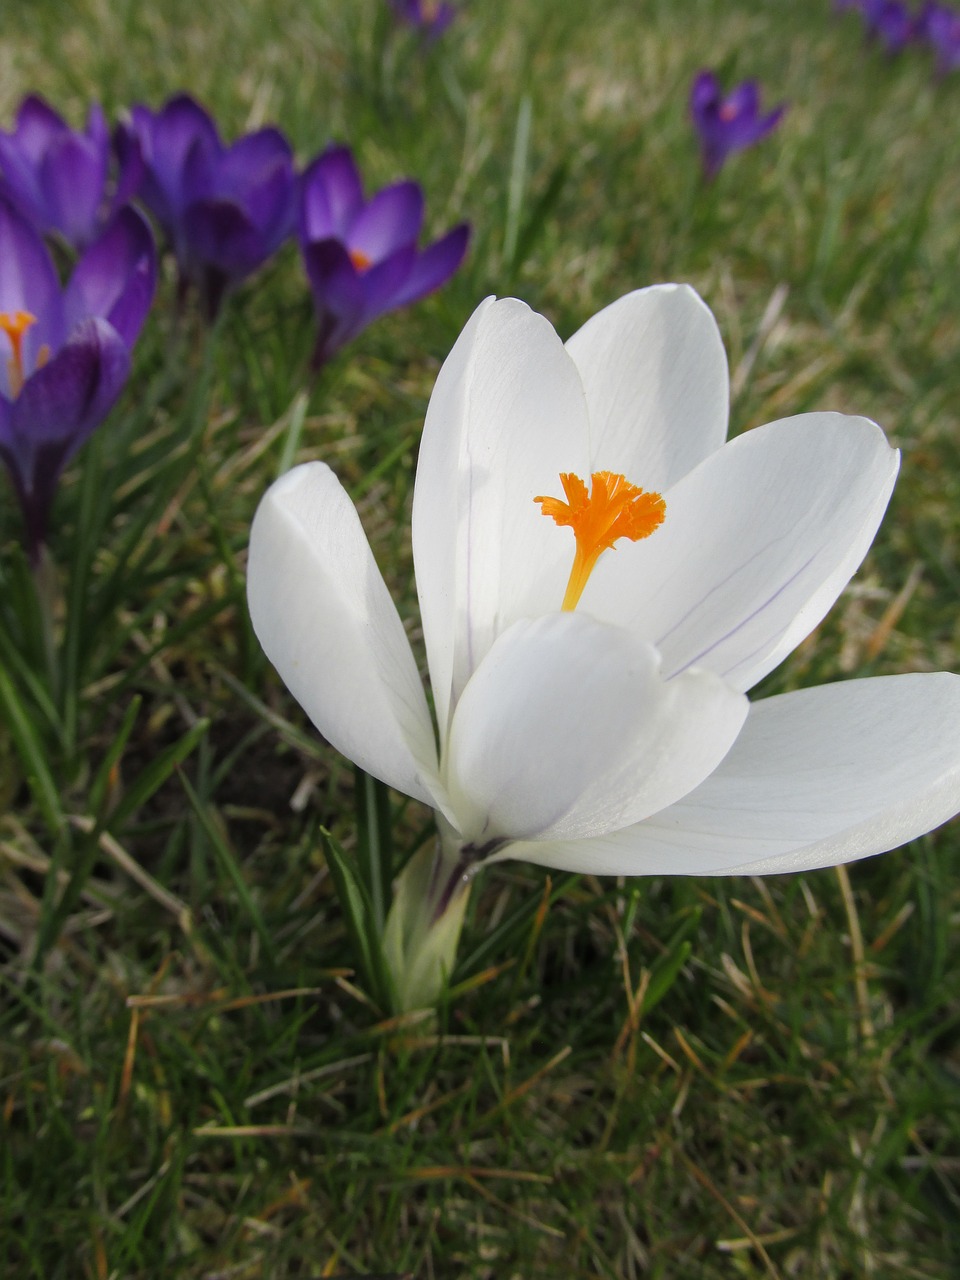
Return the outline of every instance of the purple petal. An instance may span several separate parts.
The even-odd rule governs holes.
[[[709,70],[702,70],[695,78],[692,86],[690,102],[691,110],[696,118],[701,116],[706,112],[717,107],[721,98],[721,90],[719,82],[715,74]]]
[[[107,320],[130,351],[138,336],[152,301],[156,280],[156,253],[151,230],[142,215],[130,206],[125,206],[114,218],[96,242],[89,247],[79,261],[66,290],[64,300],[67,322],[71,330],[89,316]]]
[[[184,211],[206,203],[235,207],[260,234],[263,243],[255,255],[257,262],[244,268],[247,273],[268,255],[293,228],[295,183],[292,158],[288,142],[277,130],[265,129],[241,139],[212,163],[208,156],[196,149],[190,152],[184,171],[184,190],[190,194]],[[236,249],[227,249],[223,254],[197,248],[194,231],[188,231],[184,226],[184,254],[190,258],[205,257],[218,261],[236,257]]]
[[[363,204],[362,184],[351,151],[345,147],[332,147],[312,162],[301,177],[300,212],[300,234],[303,241],[308,242],[334,237],[345,240],[354,217]]]
[[[184,212],[182,225],[187,263],[194,274],[202,271],[205,266],[213,266],[236,282],[250,274],[269,256],[263,237],[242,207],[229,200],[208,198],[192,203]]]
[[[338,314],[351,315],[362,311],[365,297],[361,277],[351,260],[343,242],[330,238],[302,246],[304,264],[317,306],[331,310]]]
[[[139,135],[132,121],[120,121],[115,128],[112,140],[113,150],[117,160],[118,172],[117,188],[114,199],[115,208],[130,201],[137,195],[145,177],[146,171],[143,149]]]
[[[407,279],[394,300],[393,306],[407,305],[419,300],[444,284],[458,269],[464,258],[469,244],[470,226],[464,222],[419,254]]]
[[[315,364],[319,365],[329,360],[344,344],[361,331],[365,323],[365,296],[360,276],[353,265],[343,244],[337,239],[328,239],[301,246],[304,263],[312,291],[317,317],[318,334],[314,357]]]
[[[760,99],[758,86],[756,80],[748,80],[735,87],[723,101],[720,110],[721,118],[725,120],[746,116],[753,117],[758,113]]]
[[[73,330],[68,341],[50,361],[28,378],[11,408],[11,426],[17,436],[23,438],[29,433],[36,446],[63,445],[65,461],[107,414],[118,396],[129,373],[130,361],[128,349],[120,336],[107,321],[91,317]]]
[[[272,253],[293,231],[296,220],[296,181],[291,160],[278,159],[271,167],[261,172],[257,185],[248,192],[245,207],[251,219],[262,234],[268,253]]]
[[[350,248],[362,252],[371,263],[379,262],[402,246],[417,243],[423,218],[423,195],[418,183],[411,181],[405,181],[387,187],[377,193],[355,219],[347,237]]]
[[[66,132],[51,144],[40,165],[40,182],[46,205],[46,228],[59,230],[69,243],[79,247],[89,243],[96,233],[99,212],[102,205],[107,177],[108,156],[105,150],[99,150],[86,138],[71,132]]]
[[[217,129],[211,117],[190,95],[180,94],[169,99],[154,117],[152,125],[152,153],[147,155],[148,162],[179,174],[191,149],[199,143],[210,155],[219,155],[222,147]]]
[[[30,95],[22,102],[17,114],[15,136],[18,147],[27,158],[35,163],[39,162],[48,146],[58,135],[69,131],[69,127],[60,115],[49,106],[46,101],[37,95]]]
[[[364,326],[383,313],[399,306],[398,298],[413,269],[416,257],[416,246],[412,244],[402,245],[386,258],[359,275],[364,297],[362,313],[362,321]]]
[[[65,336],[63,305],[58,278],[49,254],[39,235],[7,202],[0,200],[0,313],[24,310],[36,317],[37,322],[27,333],[24,345],[25,365],[28,370],[33,367],[40,347],[45,344],[54,352],[62,343]]]
[[[142,106],[134,107],[131,114],[132,123],[140,144],[145,172],[139,195],[157,217],[169,235],[173,236],[179,212],[195,193],[185,189],[185,171],[189,162],[195,165],[204,159],[213,164],[222,150],[216,127],[207,113],[190,96],[183,94],[170,99],[158,113],[154,114]],[[191,154],[202,160],[190,160]]]
[[[292,165],[292,151],[288,141],[281,131],[273,127],[267,127],[241,137],[224,152],[220,168],[221,176],[234,189],[244,189],[261,171],[273,169],[278,163]]]
[[[0,133],[0,189],[7,200],[32,225],[42,228],[45,222],[44,200],[39,187],[38,175],[25,160],[13,139]]]

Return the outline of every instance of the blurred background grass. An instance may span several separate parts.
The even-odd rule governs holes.
[[[419,1277],[942,1277],[960,1270],[960,1081],[955,828],[849,870],[776,880],[576,881],[517,864],[491,871],[475,891],[462,949],[464,989],[438,1018],[382,1022],[350,979],[342,921],[318,845],[321,824],[353,841],[353,771],[318,741],[259,653],[243,607],[243,561],[251,513],[286,449],[330,461],[349,487],[417,645],[408,515],[419,430],[436,371],[475,303],[488,292],[519,294],[567,333],[627,289],[667,278],[692,282],[716,311],[733,373],[732,431],[817,407],[875,417],[905,454],[901,480],[872,554],[825,624],[765,683],[765,692],[858,674],[957,667],[960,404],[958,80],[937,82],[919,50],[892,61],[864,45],[859,22],[827,5],[721,0],[475,3],[433,48],[394,28],[379,0],[249,0],[241,5],[40,0],[5,13],[0,45],[0,119],[7,128],[21,97],[38,91],[78,126],[93,99],[112,112],[187,88],[213,111],[226,137],[274,121],[305,162],[332,138],[352,145],[370,189],[408,175],[424,184],[431,233],[469,216],[476,232],[468,264],[440,294],[373,327],[310,385],[311,303],[292,247],[234,298],[214,335],[174,308],[173,272],[165,276],[123,401],[71,469],[58,502],[53,548],[71,603],[79,680],[71,733],[56,733],[23,687],[47,779],[47,803],[0,720],[0,1275],[15,1277],[292,1277],[408,1271]],[[686,107],[690,79],[702,65],[762,81],[768,101],[791,104],[780,130],[703,187]],[[8,491],[0,506],[1,624],[27,645],[17,609],[19,517]],[[397,798],[398,844],[413,844],[428,815]],[[84,840],[97,798],[106,837]]]

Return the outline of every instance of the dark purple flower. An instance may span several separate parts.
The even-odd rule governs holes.
[[[398,18],[432,39],[438,37],[450,24],[457,15],[457,10],[453,4],[435,0],[390,0],[391,7]]]
[[[98,239],[81,256],[66,287],[62,290],[52,261],[40,236],[13,206],[0,199],[0,457],[7,466],[24,514],[27,546],[34,560],[47,537],[49,514],[61,470],[112,407],[129,373],[131,351],[149,309],[155,286],[156,258],[152,235],[144,218],[129,205],[119,211]]]
[[[751,146],[769,134],[779,122],[787,107],[783,103],[766,115],[760,115],[759,89],[755,81],[745,81],[724,97],[717,76],[711,70],[702,70],[695,78],[691,89],[690,110],[699,139],[703,169],[708,179],[716,176],[731,153]]]
[[[421,299],[447,281],[462,263],[469,240],[469,225],[461,224],[421,252],[417,247],[423,219],[423,194],[417,182],[405,181],[388,186],[366,201],[354,159],[348,147],[332,147],[313,161],[301,178],[299,234],[302,252],[317,311],[319,331],[314,356],[315,366],[321,365],[381,314]]]
[[[118,130],[117,143],[124,164],[143,164],[143,174],[137,194],[158,220],[175,253],[183,280],[197,285],[210,318],[216,314],[224,294],[258,269],[294,230],[296,182],[290,145],[279,130],[268,127],[244,136],[227,148],[222,142],[212,119],[196,101],[184,94],[171,98],[157,113],[141,105],[133,106],[129,122]]]
[[[83,249],[96,237],[113,215],[130,198],[138,177],[135,165],[129,166],[120,183],[111,183],[111,152],[109,132],[100,106],[91,106],[85,132],[75,131],[39,96],[28,96],[17,111],[15,128],[9,133],[0,131],[0,190],[43,235],[58,234],[75,249]]]
[[[888,54],[894,55],[902,51],[915,36],[915,22],[906,6],[897,0],[865,0],[860,6],[865,22],[867,35],[882,45]]]
[[[960,67],[960,13],[943,4],[928,2],[918,17],[916,25],[918,38],[926,39],[935,52],[938,74],[944,75]]]

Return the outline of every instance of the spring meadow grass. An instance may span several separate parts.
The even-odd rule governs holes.
[[[353,146],[369,191],[408,175],[424,184],[431,235],[469,217],[475,232],[466,265],[439,294],[377,323],[311,379],[312,301],[292,245],[231,299],[212,331],[177,300],[167,261],[126,392],[65,475],[50,540],[61,591],[58,648],[48,671],[10,486],[0,492],[0,1276],[272,1278],[401,1273],[428,1280],[572,1277],[941,1277],[960,1272],[960,997],[955,825],[878,859],[794,878],[617,880],[554,875],[518,862],[491,868],[473,890],[452,996],[438,1013],[388,1019],[364,994],[322,850],[322,827],[353,850],[372,794],[312,729],[262,656],[247,619],[243,573],[250,520],[265,486],[296,460],[326,459],[349,489],[422,660],[409,538],[412,483],[425,406],[440,363],[481,297],[514,293],[548,315],[564,336],[627,289],[667,279],[693,283],[718,315],[732,370],[732,432],[815,407],[860,413],[880,421],[905,458],[891,507],[867,561],[824,623],[762,686],[767,693],[850,676],[957,668],[960,637],[960,174],[956,162],[960,79],[936,81],[921,50],[890,60],[864,44],[858,21],[821,3],[706,0],[477,2],[430,48],[393,26],[379,0],[252,0],[229,6],[123,0],[40,1],[6,12],[0,42],[3,128],[26,93],[40,92],[76,126],[95,99],[110,113],[188,88],[215,116],[226,139],[268,122],[283,128],[303,165],[333,138]],[[756,75],[769,103],[790,102],[780,130],[703,185],[686,107],[690,80],[706,64],[731,82]],[[391,796],[397,863],[424,839],[430,814]]]

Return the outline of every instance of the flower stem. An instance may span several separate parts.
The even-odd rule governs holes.
[[[55,564],[46,543],[40,542],[32,559],[33,580],[38,608],[44,661],[51,697],[55,703],[59,703],[61,680],[55,620],[58,611],[59,593]]]

